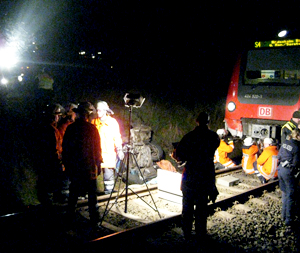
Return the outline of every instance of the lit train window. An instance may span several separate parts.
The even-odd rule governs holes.
[[[247,59],[245,75],[244,80],[244,84],[248,85],[289,86],[295,86],[299,85],[300,77],[300,61],[297,59],[300,59],[300,48],[280,48],[276,49],[272,48],[273,49],[256,50],[252,50],[248,52]]]

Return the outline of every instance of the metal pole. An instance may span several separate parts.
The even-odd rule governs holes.
[[[126,175],[126,185],[125,202],[125,208],[124,212],[127,213],[127,209],[128,195],[128,184],[129,168],[129,163],[130,157],[129,155],[131,147],[131,139],[130,141],[131,135],[130,131],[131,125],[131,118],[132,110],[132,106],[129,106],[129,120],[128,135],[128,139],[129,151],[127,148],[127,154]]]

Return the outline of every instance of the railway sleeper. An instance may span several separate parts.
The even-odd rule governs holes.
[[[240,187],[249,188],[247,189],[251,188],[250,189],[257,187],[255,186],[243,183],[239,183],[238,186]]]
[[[129,219],[131,219],[139,222],[142,223],[146,224],[151,222],[153,221],[146,220],[139,217],[135,215],[128,213],[123,212],[120,207],[116,206],[112,206],[111,208],[111,212],[112,211],[125,217]]]
[[[230,192],[237,193],[241,193],[245,192],[245,190],[240,188],[229,186],[228,187],[226,186],[216,185],[216,186],[220,193],[221,192]]]
[[[277,196],[276,194],[272,193],[268,193],[264,195],[266,197],[273,200],[277,201],[281,201],[281,196]]]
[[[105,221],[102,221],[101,226],[103,226],[103,227],[108,229],[114,232],[119,232],[124,230],[124,228],[119,227],[109,223]]]
[[[260,206],[265,206],[269,204],[269,202],[264,200],[262,200],[258,198],[250,198],[249,202],[252,203],[253,203]]]
[[[152,209],[154,208],[148,205],[143,201],[140,199],[134,199],[133,202],[137,204],[142,206],[143,207],[153,211],[154,216],[155,214],[157,215],[158,213],[163,214],[166,216],[170,217],[178,215],[182,214],[180,213],[178,213],[166,210],[167,209],[157,208],[157,211]]]
[[[231,220],[235,218],[237,216],[229,213],[230,212],[224,211],[217,211],[215,214],[215,216],[226,220]]]
[[[241,211],[245,213],[247,213],[253,210],[252,208],[243,204],[236,204],[232,207],[236,210]]]

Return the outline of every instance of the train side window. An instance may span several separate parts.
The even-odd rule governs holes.
[[[246,78],[249,79],[256,79],[261,78],[261,71],[246,71]]]

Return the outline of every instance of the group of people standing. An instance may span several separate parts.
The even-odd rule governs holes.
[[[70,180],[68,204],[69,218],[74,217],[77,201],[80,194],[87,192],[91,224],[97,224],[99,219],[97,204],[97,177],[103,173],[105,193],[109,193],[113,190],[115,175],[114,175],[117,159],[123,160],[124,156],[122,149],[122,140],[118,122],[111,116],[113,112],[105,101],[98,101],[96,108],[89,102],[80,103],[79,105],[69,103],[64,109],[60,104],[49,105],[44,112],[44,119],[40,128],[41,133],[38,145],[40,152],[40,167],[38,175],[38,196],[42,205],[47,207],[52,205],[53,199],[60,196],[65,180]],[[181,162],[186,162],[182,175],[181,189],[183,194],[183,206],[182,213],[184,234],[187,239],[191,237],[193,219],[195,214],[195,226],[197,230],[197,236],[200,241],[205,241],[207,216],[207,205],[209,201],[215,202],[218,192],[215,183],[215,171],[217,162],[224,167],[231,167],[237,165],[226,155],[234,149],[233,139],[224,140],[228,133],[223,129],[219,129],[216,133],[208,128],[209,115],[202,111],[196,119],[197,125],[195,129],[185,135],[179,143],[176,150],[176,159]],[[291,226],[296,216],[296,193],[299,180],[296,175],[300,166],[300,132],[298,125],[300,118],[300,112],[298,111],[293,114],[291,121],[283,126],[282,131],[283,138],[279,151],[273,139],[267,137],[263,141],[263,148],[261,152],[252,137],[244,138],[242,150],[243,154],[242,163],[243,170],[248,174],[256,174],[263,184],[274,178],[278,177],[282,194],[282,218],[287,226]]]
[[[228,157],[228,153],[232,152],[234,148],[233,140],[226,138],[228,132],[224,129],[219,129],[216,133],[208,129],[209,117],[207,113],[201,112],[196,121],[198,124],[194,130],[186,134],[179,143],[176,149],[176,158],[178,162],[185,162],[185,167],[183,171],[181,188],[183,196],[182,225],[184,235],[187,240],[191,239],[192,225],[195,216],[195,229],[198,243],[205,243],[207,215],[207,203],[211,201],[214,203],[218,195],[218,191],[215,185],[215,170],[219,168],[228,168],[237,165]],[[262,151],[251,137],[246,137],[243,142],[242,153],[242,166],[245,173],[257,175],[263,185],[270,180],[278,177],[280,188],[282,192],[282,208],[281,217],[288,229],[295,224],[298,209],[296,205],[300,171],[300,130],[298,125],[300,120],[300,111],[296,111],[289,122],[282,127],[282,143],[278,151],[278,144],[271,138],[264,138]]]
[[[123,160],[124,155],[122,149],[122,140],[119,125],[116,119],[111,116],[113,112],[109,107],[107,103],[103,101],[98,101],[96,108],[89,102],[85,102],[77,104],[70,103],[64,108],[59,104],[51,104],[46,106],[39,128],[39,143],[37,143],[39,154],[38,158],[39,163],[37,189],[38,187],[38,198],[44,208],[51,208],[53,202],[60,202],[66,197],[63,193],[64,188],[69,189],[68,204],[68,212],[71,219],[75,217],[75,210],[77,202],[79,196],[85,196],[88,192],[88,199],[90,218],[93,224],[97,224],[99,217],[97,205],[97,194],[108,194],[113,190],[114,182],[114,172],[116,165],[117,159]],[[101,176],[104,183],[104,187],[103,192],[99,192],[97,185]]]

